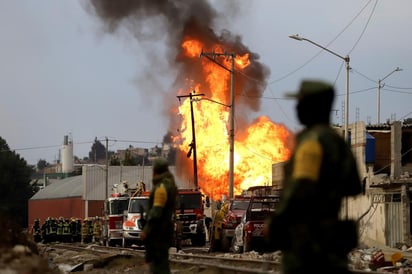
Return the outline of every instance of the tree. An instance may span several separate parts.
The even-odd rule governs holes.
[[[125,159],[123,161],[123,165],[126,166],[136,166],[136,162],[132,155],[132,154],[128,148],[125,153]]]
[[[37,165],[37,170],[42,170],[46,167],[50,165],[49,164],[45,159],[39,159]]]
[[[406,124],[411,124],[412,122],[412,118],[406,118],[403,122]]]
[[[94,142],[89,153],[89,160],[95,163],[99,162],[99,160],[105,160],[106,158],[106,149],[105,147],[96,137]]]
[[[148,157],[148,151],[146,148],[144,155],[138,155],[135,157],[136,163],[137,165],[144,166],[149,164],[150,162],[150,161]]]
[[[34,171],[21,156],[13,151],[10,151],[6,141],[0,137],[0,187],[1,191],[0,202],[0,217],[8,218],[14,221],[22,227],[27,227],[28,209],[28,201],[34,192],[30,184],[31,175]]]
[[[120,159],[116,156],[118,155],[112,155],[110,159],[110,166],[120,166],[121,162],[120,164]]]

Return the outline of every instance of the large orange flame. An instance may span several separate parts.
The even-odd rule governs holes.
[[[203,75],[203,81],[208,86],[203,86],[192,79],[193,84],[190,91],[196,91],[192,95],[203,93],[208,95],[193,97],[199,100],[193,100],[197,159],[198,183],[201,190],[215,199],[228,194],[229,182],[229,145],[230,139],[229,132],[230,104],[227,100],[230,89],[231,74],[206,58],[199,58],[204,45],[200,41],[188,38],[181,44],[185,58],[197,58]],[[234,194],[238,194],[242,191],[252,186],[271,185],[271,173],[273,164],[287,160],[291,153],[290,147],[292,134],[285,126],[273,123],[268,117],[258,117],[243,130],[235,125],[234,158]],[[186,99],[181,104],[178,110],[182,118],[179,131],[180,135],[179,150],[188,151],[188,144],[192,142],[192,127],[190,99]],[[234,60],[235,70],[241,71],[250,65],[249,54],[245,54],[241,56],[236,56]],[[227,68],[231,68],[231,58],[220,57],[220,63]],[[216,45],[215,52],[224,52],[220,47]],[[178,91],[182,94],[188,91]]]

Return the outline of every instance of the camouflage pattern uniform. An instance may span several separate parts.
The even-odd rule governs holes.
[[[151,272],[155,274],[164,274],[171,273],[168,258],[168,254],[169,248],[173,245],[174,225],[174,217],[176,208],[177,190],[174,179],[168,168],[168,163],[166,159],[161,158],[155,160],[153,167],[153,189],[150,195],[149,202],[149,209],[146,223],[144,227],[144,232],[146,235],[145,241],[146,255],[146,260],[150,265]]]
[[[342,212],[342,200],[349,196],[354,196],[361,193],[361,184],[355,160],[348,144],[334,129],[329,126],[329,117],[334,95],[334,90],[332,86],[326,83],[318,81],[304,81],[297,96],[298,100],[297,109],[299,120],[307,127],[297,135],[296,146],[291,158],[285,166],[285,181],[280,205],[275,214],[268,222],[267,236],[272,249],[282,249],[282,268],[284,274],[305,273],[349,273],[347,255],[349,251],[357,245],[357,230],[356,223],[350,219],[343,220],[339,217]]]

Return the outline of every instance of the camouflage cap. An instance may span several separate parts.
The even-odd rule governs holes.
[[[153,165],[153,172],[157,174],[159,174],[167,171],[168,169],[169,164],[167,160],[167,159],[161,157],[156,159],[155,158]]]
[[[326,82],[319,80],[303,80],[298,91],[299,92],[291,93],[286,93],[286,97],[291,98],[296,98],[300,100],[313,96],[326,95],[334,95],[334,86]]]

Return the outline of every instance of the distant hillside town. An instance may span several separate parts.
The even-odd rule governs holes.
[[[174,166],[175,158],[175,149],[171,143],[163,143],[159,146],[157,145],[151,148],[135,147],[131,145],[124,149],[119,149],[116,151],[110,151],[105,144],[96,138],[91,147],[88,157],[80,158],[73,155],[73,142],[67,134],[63,140],[63,144],[60,151],[58,160],[53,163],[49,163],[41,158],[35,167],[36,173],[33,179],[34,183],[43,185],[45,180],[52,178],[63,178],[75,175],[80,175],[82,171],[82,166],[86,165],[115,166],[151,166],[154,159],[161,157],[168,159],[170,164]]]

